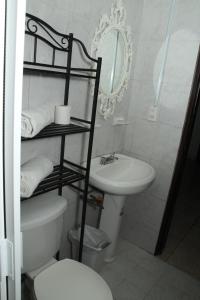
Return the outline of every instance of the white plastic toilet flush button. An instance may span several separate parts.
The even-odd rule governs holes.
[[[101,277],[100,275],[88,267],[80,263],[73,260],[68,259],[64,259],[54,264],[42,272],[35,278],[34,283],[34,287],[37,300],[95,300],[113,300],[113,298],[110,289],[105,281]]]

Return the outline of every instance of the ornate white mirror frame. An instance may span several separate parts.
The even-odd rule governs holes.
[[[97,58],[99,48],[101,43],[105,37],[105,35],[109,33],[113,30],[119,32],[123,40],[124,47],[123,51],[124,55],[123,59],[124,63],[123,69],[121,75],[120,83],[115,90],[110,93],[107,93],[103,90],[100,79],[99,98],[99,105],[98,110],[101,115],[106,119],[113,115],[115,108],[117,102],[121,102],[125,91],[127,88],[130,75],[131,66],[132,58],[132,50],[131,31],[130,27],[126,25],[126,11],[123,5],[123,0],[116,0],[112,5],[111,9],[111,13],[109,17],[105,14],[101,16],[98,28],[96,29],[92,43],[91,53],[92,57]]]

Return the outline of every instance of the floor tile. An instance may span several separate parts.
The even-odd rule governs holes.
[[[167,242],[164,250],[159,257],[162,261],[168,261],[168,260],[173,254],[180,243],[181,240],[175,236],[171,234],[169,237],[169,238]]]
[[[146,252],[145,250],[141,249],[134,245],[128,242],[124,242],[123,240],[119,242],[118,252],[117,253],[122,257],[143,268],[152,273],[159,275],[163,273],[166,267],[166,265],[161,261],[159,257],[156,257]]]
[[[154,262],[154,258],[151,255],[140,249],[130,244],[122,242],[118,249],[118,253],[116,260],[112,263],[105,265],[100,274],[106,281],[112,289],[121,284],[125,281],[132,285],[139,290],[143,290],[143,293],[147,293],[152,287],[161,275],[163,271],[160,265],[165,265],[157,259]]]
[[[187,272],[193,276],[197,279],[200,280],[200,234],[200,228],[199,228],[195,226],[187,235],[184,239],[179,245],[173,254],[169,257],[168,262],[174,266],[186,272]]]
[[[170,289],[167,287],[163,287],[155,286],[150,292],[144,299],[145,300],[182,300],[183,294],[181,291],[173,287],[170,288]]]
[[[147,270],[142,267],[138,265],[134,269],[132,275],[128,278],[130,282],[136,286],[140,289],[144,290],[146,292],[150,291],[150,290],[155,284],[158,280],[160,276],[160,274],[155,273],[147,271]]]
[[[200,282],[184,272],[183,272],[172,266],[168,265],[168,267],[166,271],[161,276],[157,283],[157,286],[162,287],[167,287],[169,290],[174,288],[186,294],[192,295],[190,296],[193,297],[199,297],[200,300]]]
[[[100,274],[102,277],[107,283],[111,289],[113,289],[117,286],[123,281],[125,277],[123,273],[120,274],[120,273],[114,271],[111,264],[108,264],[110,265],[104,267],[100,273]]]
[[[115,300],[143,300],[145,296],[145,292],[137,287],[135,286],[127,280],[124,280],[117,288],[113,290],[113,296]]]
[[[132,300],[136,299],[138,300],[142,299],[149,300],[200,300],[200,282],[194,279],[187,274],[164,262],[158,258],[151,255],[139,248],[124,240],[120,240],[117,249],[117,259],[113,263],[105,265],[101,274],[110,286],[115,300]]]
[[[200,169],[199,165],[195,164],[190,160],[188,160],[184,172],[182,182],[180,189],[178,198],[175,205],[174,214],[171,225],[166,245],[164,250],[160,257],[163,261],[165,261],[179,269],[191,275],[196,279],[200,280],[200,215],[200,188],[199,181]]]
[[[104,265],[100,274],[108,284],[110,286],[114,300],[200,300],[200,282],[187,274],[151,255],[139,248],[124,240],[120,240],[117,249],[117,256],[115,261]],[[21,300],[29,300],[25,285],[22,285],[24,294]]]

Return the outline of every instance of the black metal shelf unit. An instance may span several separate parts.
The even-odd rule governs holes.
[[[93,140],[97,103],[101,66],[101,58],[95,59],[89,55],[83,42],[74,37],[72,33],[68,34],[63,34],[58,32],[48,24],[39,18],[27,13],[26,17],[25,36],[28,36],[32,41],[33,48],[32,59],[24,61],[24,74],[31,74],[55,77],[61,77],[65,79],[65,87],[63,104],[67,106],[69,96],[70,78],[73,77],[82,78],[90,80],[94,80],[94,88],[92,108],[91,118],[90,121],[74,117],[71,118],[71,124],[67,125],[59,125],[52,123],[39,132],[34,138],[22,138],[22,141],[28,141],[38,139],[60,136],[61,138],[60,157],[60,162],[58,166],[55,166],[53,172],[38,185],[38,186],[31,197],[57,189],[59,194],[62,195],[63,186],[69,185],[74,187],[73,183],[82,180],[84,180],[83,198],[83,202],[81,226],[81,232],[79,254],[79,261],[82,261],[82,255],[84,232],[87,205],[89,178]],[[65,135],[87,132],[89,132],[89,137],[86,168],[69,161],[64,158],[65,146]],[[73,68],[71,65],[72,61],[73,43],[77,43],[82,52],[82,56],[92,64],[92,68]],[[38,58],[38,48],[39,43],[43,43],[49,47],[53,53],[49,63],[40,62]],[[56,59],[56,53],[61,52],[66,53],[67,61],[66,65],[59,65],[55,63]]]

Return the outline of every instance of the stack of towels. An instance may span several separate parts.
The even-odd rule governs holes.
[[[31,196],[38,185],[39,183],[53,171],[53,164],[50,160],[45,157],[41,156],[39,156],[32,159],[25,163],[21,166],[21,183],[20,190],[21,196],[22,198],[26,198],[31,197]]]
[[[32,159],[25,163],[21,167],[21,181],[20,192],[22,198],[26,198],[31,197],[34,191],[41,181],[50,174],[53,170],[53,164],[50,160],[43,156],[39,156]],[[45,104],[39,107],[29,110],[23,110],[21,117],[21,137],[31,138],[38,134],[44,127],[54,122],[54,117],[55,105]]]
[[[53,122],[54,122],[54,117],[55,105],[51,104],[44,104],[37,108],[35,108],[31,110],[24,110],[22,111],[21,120],[21,135],[22,137],[31,138],[38,134],[43,128]]]
[[[21,186],[20,190],[21,194],[21,197],[26,198],[31,197],[34,191],[41,181],[50,174],[53,170],[53,163],[48,159],[44,157],[40,156],[30,160],[21,166]],[[21,137],[31,138],[38,134],[42,129],[53,122],[54,122],[55,105],[47,103],[31,110],[23,110],[21,117]],[[70,117],[66,113],[69,112],[69,106],[62,106],[62,109],[65,113],[62,117],[64,116],[64,122],[58,123],[56,124],[68,124]],[[61,106],[55,106],[59,108]]]

